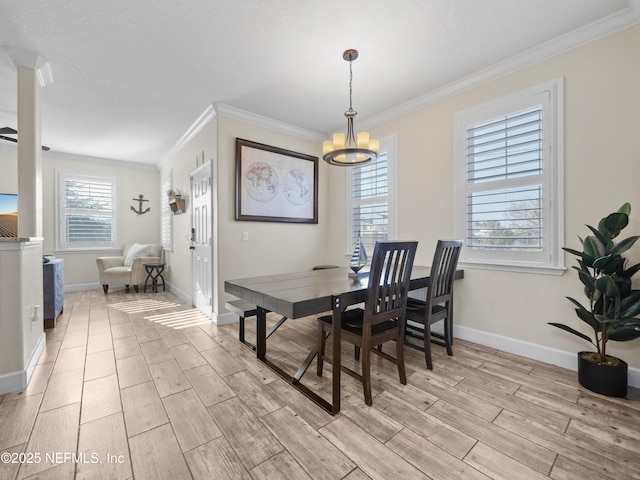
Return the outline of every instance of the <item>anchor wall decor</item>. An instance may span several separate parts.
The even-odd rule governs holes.
[[[141,215],[146,213],[150,211],[150,208],[145,208],[147,209],[143,211],[143,202],[147,202],[150,201],[142,198],[144,197],[141,193],[137,199],[135,198],[131,200],[133,200],[139,202],[139,206],[137,211],[133,206],[130,207],[132,211],[134,211],[137,215]]]

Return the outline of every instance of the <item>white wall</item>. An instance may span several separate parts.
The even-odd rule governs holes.
[[[64,281],[66,289],[96,288],[99,284],[98,272],[95,261],[96,256],[115,254],[107,251],[82,253],[59,252],[55,251],[55,237],[56,233],[55,212],[56,171],[61,170],[79,174],[96,175],[116,175],[120,180],[120,243],[158,243],[160,239],[160,212],[159,171],[157,167],[51,152],[42,152],[43,222],[43,254],[51,254],[64,259]],[[3,148],[0,152],[0,157],[3,173],[0,177],[0,193],[17,193],[17,148]],[[138,209],[137,197],[141,194],[150,201],[144,204],[151,209],[148,213],[138,216],[130,209],[131,205]]]
[[[170,158],[166,160],[162,168],[162,174],[172,171],[173,189],[179,189],[185,201],[186,213],[172,216],[173,228],[173,249],[165,254],[168,268],[165,278],[175,292],[185,299],[190,299],[192,294],[191,256],[190,245],[191,213],[190,174],[205,162],[214,162],[217,157],[217,128],[218,120],[215,115],[187,144]]]
[[[205,151],[205,160],[214,160],[215,166],[214,181],[216,215],[214,238],[214,311],[224,313],[224,303],[232,297],[224,293],[224,280],[273,273],[311,269],[314,265],[341,262],[346,264],[341,251],[336,253],[333,227],[335,220],[329,209],[328,199],[330,188],[328,180],[328,166],[319,159],[319,224],[306,224],[242,221],[235,221],[235,141],[237,137],[314,156],[321,156],[321,142],[253,123],[218,114],[179,152],[163,166],[163,173],[172,168],[174,183],[187,195],[187,209],[189,209],[189,173],[196,168],[195,157]],[[170,266],[169,281],[178,291],[191,295],[191,260],[187,236],[190,226],[190,215],[174,216],[174,252],[168,256]],[[248,232],[249,241],[242,241],[242,232]]]
[[[60,252],[55,251],[55,208],[56,174],[58,170],[87,175],[116,175],[119,179],[119,207],[120,211],[119,234],[120,244],[133,243],[160,243],[160,211],[159,170],[154,166],[146,166],[64,154],[50,153],[43,156],[42,166],[43,172],[43,227],[44,237],[43,250],[45,254],[51,253],[64,260],[65,287],[74,289],[93,284],[98,285],[99,279],[95,260],[97,256],[115,254],[107,251],[82,253]],[[138,209],[139,205],[137,200],[140,194],[150,201],[144,203],[144,208],[151,208],[147,214],[139,215],[132,211],[131,207]]]
[[[411,114],[371,129],[372,136],[380,137],[393,133],[398,134],[399,180],[399,238],[420,240],[417,263],[430,263],[437,239],[453,237],[453,144],[452,137],[454,113],[548,80],[563,76],[565,81],[565,245],[579,248],[578,236],[588,235],[585,224],[597,225],[600,218],[615,210],[626,201],[632,204],[631,223],[624,236],[640,234],[640,86],[640,65],[637,54],[640,49],[640,26],[635,26],[436,103]],[[570,269],[562,276],[554,276],[482,270],[465,266],[465,279],[457,284],[456,324],[473,332],[506,337],[519,343],[524,351],[528,343],[572,353],[592,348],[588,344],[545,324],[553,321],[581,325],[565,296],[583,297],[581,286],[574,271]],[[610,352],[624,359],[633,367],[640,368],[639,340],[629,343],[609,342]],[[344,193],[331,194],[332,209],[341,209]],[[567,255],[564,262],[568,268],[575,264],[575,257]],[[637,246],[633,258],[640,260]],[[342,225],[333,224],[334,230],[343,229]],[[337,179],[332,184],[339,186],[344,183]]]

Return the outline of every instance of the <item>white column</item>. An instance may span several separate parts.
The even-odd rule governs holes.
[[[41,158],[40,105],[40,86],[36,77],[36,71],[28,67],[18,66],[18,164],[18,237],[42,237],[43,226],[42,215],[42,181]]]
[[[40,123],[40,89],[53,81],[49,64],[45,59],[34,53],[10,47],[3,47],[4,51],[13,63],[17,70],[18,140],[18,237],[24,238],[33,237],[43,237],[42,201],[41,136]]]

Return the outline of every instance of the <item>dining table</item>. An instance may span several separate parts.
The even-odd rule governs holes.
[[[257,276],[225,281],[225,292],[250,303],[256,305],[256,341],[255,348],[257,359],[329,413],[335,416],[340,410],[341,360],[341,342],[340,315],[345,308],[365,302],[368,283],[368,276],[360,274],[357,279],[349,276],[350,268],[325,269]],[[279,314],[284,318],[293,320],[332,311],[333,318],[331,336],[332,392],[330,402],[301,382],[302,377],[318,352],[316,344],[310,345],[310,351],[306,358],[295,373],[285,371],[277,362],[267,357],[267,315],[270,311]],[[409,290],[417,290],[428,286],[431,267],[413,265]],[[464,278],[464,270],[456,270],[455,279]]]

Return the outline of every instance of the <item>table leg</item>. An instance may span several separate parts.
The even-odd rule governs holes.
[[[266,315],[268,311],[261,307],[257,305],[256,324],[256,352],[257,358],[264,361],[266,356]]]
[[[266,357],[266,341],[267,337],[266,326],[266,314],[269,311],[257,305],[256,324],[256,355],[258,359],[263,362],[273,371],[306,396],[315,402],[326,411],[333,415],[337,414],[340,410],[340,360],[341,356],[340,347],[341,336],[340,323],[341,313],[340,298],[336,297],[334,308],[334,318],[339,319],[334,323],[333,336],[333,352],[332,403],[330,403],[308,388],[300,382],[300,378],[317,352],[314,348],[303,365],[293,377],[288,373],[268,359]]]
[[[341,300],[340,296],[333,296],[332,327],[332,402],[331,413],[334,415],[340,411],[340,398],[341,376],[341,317],[342,315]]]

